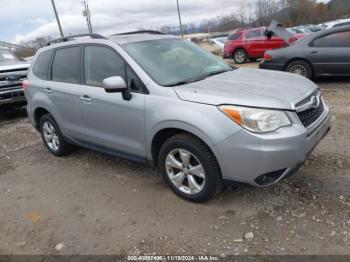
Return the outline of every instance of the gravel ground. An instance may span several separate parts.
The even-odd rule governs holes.
[[[48,153],[36,131],[31,127],[23,109],[0,111],[0,254],[152,254],[216,254],[350,254],[350,131],[350,80],[330,79],[319,81],[324,96],[333,109],[333,129],[316,149],[304,167],[294,176],[274,186],[262,189],[249,186],[226,190],[216,199],[205,204],[192,204],[177,197],[169,190],[155,170],[147,166],[79,148],[70,157],[56,158]]]

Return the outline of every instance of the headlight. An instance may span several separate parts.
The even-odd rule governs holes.
[[[253,132],[262,133],[272,132],[282,127],[291,125],[291,123],[285,112],[277,110],[262,109],[236,106],[231,106],[225,105],[218,108],[223,112],[230,118],[238,124],[248,130]]]

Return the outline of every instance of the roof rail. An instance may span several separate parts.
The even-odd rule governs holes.
[[[114,34],[111,36],[126,35],[141,34],[152,34],[159,35],[163,35],[165,34],[159,31],[151,30],[141,30],[139,31],[128,32],[122,33]]]
[[[66,42],[74,39],[80,37],[91,37],[93,39],[107,39],[107,38],[101,35],[97,34],[79,34],[77,35],[70,35],[65,37],[52,40],[47,43],[47,46],[50,46],[52,44]]]

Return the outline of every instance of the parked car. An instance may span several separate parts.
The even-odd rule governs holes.
[[[308,34],[320,31],[321,30],[321,26],[317,25],[313,25],[309,24],[309,25],[298,26],[290,28],[290,31],[294,33],[301,34]]]
[[[308,28],[305,26],[297,26],[299,27],[295,27],[291,28],[293,32],[294,31],[297,34],[309,34],[313,32]]]
[[[267,69],[285,71],[298,74],[309,78],[321,76],[327,76],[331,75],[338,76],[350,76],[350,26],[347,27],[337,27],[333,29],[325,30],[316,33],[296,42],[289,47],[276,50],[270,50],[265,53],[264,58],[264,62],[260,64],[260,69]]]
[[[18,57],[10,50],[4,47],[0,47],[0,106],[9,105],[13,105],[20,106],[25,104],[25,97],[22,88],[22,82],[26,77],[28,69],[30,65]]]
[[[107,38],[97,35],[90,35],[91,39],[70,36],[39,50],[23,87],[28,101],[28,116],[34,127],[41,133],[43,141],[50,152],[57,156],[67,155],[77,145],[134,160],[157,165],[165,181],[174,192],[185,199],[197,202],[207,201],[222,190],[225,184],[244,183],[262,187],[273,184],[293,174],[304,162],[309,154],[330,129],[330,110],[322,98],[318,87],[308,79],[284,73],[254,69],[239,69],[229,66],[222,60],[192,43],[173,36],[154,34],[134,34],[118,35]]]
[[[305,33],[301,30],[296,28],[287,28],[287,32],[288,31],[293,34],[302,34]]]
[[[272,31],[268,31],[266,27],[258,27],[260,28],[246,29],[237,31],[229,36],[228,40],[225,44],[224,51],[224,58],[233,58],[236,64],[241,64],[245,63],[249,60],[253,61],[264,56],[265,51],[269,50],[288,46],[288,44],[293,42],[305,36],[305,34],[294,34],[286,41]]]
[[[213,38],[209,39],[209,42],[216,45],[217,46],[221,49],[224,50],[225,43],[228,39],[228,37],[220,37],[218,38]]]
[[[310,24],[311,25],[307,25],[303,26],[305,27],[313,33],[320,31],[322,29],[320,25],[316,25]]]

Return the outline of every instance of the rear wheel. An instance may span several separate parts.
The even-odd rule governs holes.
[[[219,166],[214,156],[206,144],[205,144],[200,140],[188,134],[179,134],[167,140],[163,145],[159,154],[159,167],[161,174],[168,185],[176,194],[185,199],[194,202],[205,202],[212,198],[223,189],[223,182]]]
[[[302,60],[299,60],[289,63],[286,69],[286,71],[291,73],[306,77],[310,79],[311,79],[313,74],[311,65],[307,62]]]
[[[73,147],[72,145],[65,141],[65,140],[56,122],[50,114],[45,114],[47,115],[42,116],[40,120],[40,131],[44,143],[50,152],[56,156],[63,156],[68,154],[72,151]]]
[[[246,63],[248,59],[248,55],[246,51],[243,49],[239,49],[235,51],[233,57],[235,63],[237,64],[241,64]]]

